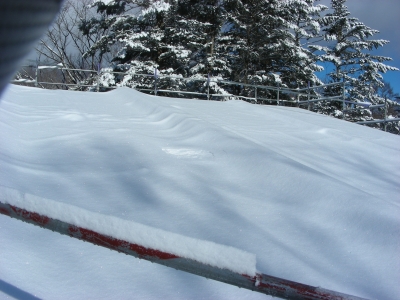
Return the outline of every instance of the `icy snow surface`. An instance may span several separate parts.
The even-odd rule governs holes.
[[[57,91],[11,86],[0,101],[0,185],[7,195],[14,194],[16,198],[47,199],[74,207],[121,222],[132,222],[181,236],[237,248],[257,256],[257,269],[263,273],[370,299],[397,299],[400,292],[400,200],[399,137],[376,130],[294,108],[252,105],[241,101],[215,102],[147,96],[125,87],[108,93]],[[89,299],[269,299],[267,296],[164,267],[73,239],[0,215],[0,298]]]

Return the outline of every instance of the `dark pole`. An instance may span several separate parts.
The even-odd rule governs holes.
[[[299,283],[280,278],[275,277],[260,273],[256,273],[252,276],[238,273],[227,269],[223,269],[187,258],[177,256],[175,254],[153,249],[99,233],[90,229],[85,228],[62,221],[2,202],[0,198],[0,214],[1,214],[47,229],[100,246],[129,255],[200,276],[229,284],[261,293],[284,299],[299,300],[362,300],[362,298]]]

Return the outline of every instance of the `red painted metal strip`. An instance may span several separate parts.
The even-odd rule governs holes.
[[[44,227],[50,220],[50,218],[46,216],[43,216],[37,213],[28,211],[14,206],[10,206],[14,213],[21,216],[23,219],[30,220],[36,224],[37,224]]]
[[[70,224],[33,212],[0,202],[0,213],[62,234],[82,240],[136,257],[144,259],[183,271],[230,284],[269,295],[285,299],[302,300],[363,300],[361,298],[303,284],[259,273],[252,277],[227,270],[211,266],[195,261],[177,256],[173,254],[149,248],[105,235],[101,234],[97,232]]]
[[[178,258],[178,256],[172,254],[149,248],[148,248],[132,243],[101,234],[91,230],[79,227],[72,225],[68,226],[68,235],[76,238],[90,242],[96,245],[108,248],[114,250],[122,252],[126,252],[131,251],[135,252],[139,258],[147,259],[149,258],[162,259],[164,260],[169,259]]]
[[[70,236],[79,239],[89,242],[93,244],[128,254],[135,253],[137,257],[149,260],[154,259],[169,259],[178,258],[178,256],[172,254],[149,248],[144,247],[139,245],[115,238],[87,229],[73,225],[41,215],[35,212],[31,212],[21,208],[11,205],[0,203],[0,213],[26,222]]]

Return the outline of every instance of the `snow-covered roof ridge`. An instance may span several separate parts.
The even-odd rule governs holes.
[[[105,215],[60,202],[35,196],[30,194],[23,193],[14,189],[0,186],[0,200],[5,203],[54,219],[97,232],[111,237],[129,242],[148,248],[164,252],[223,269],[227,269],[234,272],[251,276],[255,276],[256,272],[256,255],[233,247],[223,245],[208,241],[193,238],[170,232],[131,221],[121,219],[113,216]]]

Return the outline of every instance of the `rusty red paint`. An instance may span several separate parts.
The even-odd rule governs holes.
[[[11,209],[19,216],[26,220],[28,220],[32,221],[40,226],[43,226],[47,224],[50,220],[50,218],[46,216],[38,214],[39,213],[32,212],[10,205]]]
[[[322,291],[316,291],[318,290],[314,287],[294,282],[288,281],[286,285],[295,290],[297,294],[305,296],[310,296],[310,295],[316,298],[325,299],[343,299],[343,297],[321,292]]]
[[[115,250],[124,252],[124,250],[128,250],[133,251],[139,255],[140,257],[147,258],[151,257],[164,260],[169,259],[178,258],[178,256],[165,252],[145,247],[107,236],[88,229],[82,228],[75,226],[70,226],[68,230],[69,230],[69,235],[75,237],[88,241],[94,244]]]
[[[257,279],[261,279],[262,277],[262,275],[258,273],[257,272],[256,276],[254,276],[252,277],[246,274],[242,274],[240,275],[248,279],[249,280],[253,281],[255,283]]]
[[[159,259],[165,260],[170,259],[178,258],[180,257],[173,254],[149,248],[146,248],[142,246],[135,244],[130,244],[130,248],[131,250],[136,252],[137,253],[141,256],[147,256],[156,257]]]
[[[274,285],[276,284],[271,284],[260,282],[260,285],[259,283],[258,288],[262,289],[265,288],[271,290],[282,292],[284,292],[286,291],[286,287],[282,286]]]
[[[316,295],[315,288],[315,287],[305,285],[289,281],[283,283],[285,284],[285,285],[296,291],[296,293],[300,294],[301,295],[310,295],[308,294]]]
[[[0,207],[0,213],[8,216],[12,216],[11,215],[10,211],[4,208]]]

